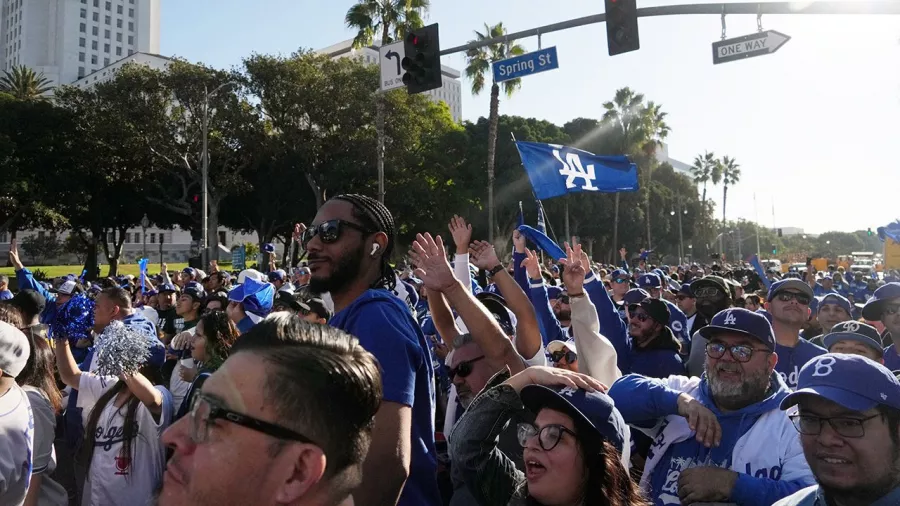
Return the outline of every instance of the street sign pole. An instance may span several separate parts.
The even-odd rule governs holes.
[[[402,41],[382,46],[379,49],[380,82],[379,86],[380,92],[376,99],[376,110],[377,150],[376,157],[378,188],[378,200],[384,204],[385,193],[384,180],[384,133],[385,115],[384,98],[380,94],[390,90],[403,87],[401,62],[405,55],[404,43]]]

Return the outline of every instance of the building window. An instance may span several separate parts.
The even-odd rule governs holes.
[[[129,56],[135,53],[134,52],[132,49],[128,49],[128,52],[127,52]]]
[[[128,30],[130,31],[134,31],[134,24],[133,22],[129,22],[128,25]]]
[[[116,50],[116,55],[118,56],[122,56],[122,49],[121,47],[117,47]]]
[[[82,38],[79,39],[79,47],[86,47],[86,39],[82,37]]]
[[[219,241],[220,244],[225,245],[226,243],[226,231],[218,231]]]
[[[110,60],[107,56],[107,58],[104,58],[104,66],[108,66],[110,64]]]
[[[91,55],[91,63],[95,65],[96,63],[97,65],[97,55]]]
[[[111,38],[111,34],[110,30],[106,29],[104,32],[104,36],[106,39],[110,39]]]
[[[112,6],[110,1],[106,1],[108,2],[105,2],[105,8],[107,11],[111,11],[111,6]]]
[[[129,244],[130,244],[131,240],[130,242],[131,235],[126,233],[124,236],[124,243]]]
[[[107,242],[112,243],[116,242],[115,241],[115,236],[113,232],[108,232],[107,235]]]
[[[118,42],[122,42],[122,35],[121,33],[117,33],[116,36],[116,41]]]
[[[85,33],[86,31],[86,24],[84,23],[80,23],[80,31],[81,33]]]
[[[150,241],[148,242],[155,244],[156,242],[156,233],[150,233]]]
[[[83,52],[80,52],[79,55],[79,62],[85,62],[86,56],[87,55]]]
[[[94,40],[92,42],[92,50],[97,50],[98,48],[98,41]]]
[[[134,43],[134,36],[129,35],[128,38],[128,43],[129,45],[133,45]]]
[[[110,51],[110,45],[111,44],[108,43],[104,44],[104,51],[105,53],[109,53]]]
[[[83,8],[80,11],[80,17],[84,19],[87,19],[87,9]]]
[[[7,233],[3,232],[4,233],[0,233],[0,243],[7,243],[8,241]]]
[[[135,243],[139,243],[141,242],[140,233],[134,233],[134,241]]]
[[[117,5],[117,14],[121,15],[122,13],[123,15],[123,6],[121,5]]]
[[[111,16],[107,15],[106,15],[104,20],[106,25],[110,25],[111,23]]]
[[[123,27],[123,23],[122,19],[117,19],[116,27],[121,29]]]
[[[81,0],[81,3],[86,5],[87,4],[87,0]]]
[[[93,6],[95,7],[99,7],[99,0],[94,0],[93,2]]]
[[[129,17],[133,18],[134,16],[134,10],[133,8],[129,8],[128,15]]]
[[[95,22],[99,22],[99,14],[98,12],[94,12],[93,14],[92,12],[92,20]]]
[[[99,35],[99,29],[97,26],[93,26],[92,29],[92,35],[97,36]]]

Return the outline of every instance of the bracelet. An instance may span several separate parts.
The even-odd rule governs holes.
[[[570,299],[573,298],[580,298],[585,296],[585,292],[581,292],[576,294],[570,293],[568,295]]]
[[[490,276],[492,277],[496,275],[496,274],[504,269],[504,267],[501,263],[487,271]]]

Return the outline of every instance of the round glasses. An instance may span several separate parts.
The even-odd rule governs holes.
[[[533,424],[529,423],[519,423],[517,426],[517,437],[520,445],[524,448],[530,439],[537,435],[539,444],[542,449],[546,451],[550,451],[557,446],[564,433],[568,433],[573,437],[577,437],[577,434],[564,426],[556,424],[546,425],[539,429]]]

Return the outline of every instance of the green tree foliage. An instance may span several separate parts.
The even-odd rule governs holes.
[[[56,257],[61,251],[63,243],[59,240],[55,234],[42,234],[44,235],[35,234],[27,237],[22,240],[22,246],[23,252],[31,258],[32,265],[41,265],[47,260]]]
[[[17,65],[12,67],[9,71],[4,71],[2,77],[0,77],[0,92],[6,93],[12,96],[18,100],[23,100],[27,101],[38,100],[46,101],[48,98],[46,94],[53,88],[50,80],[45,77],[43,73],[37,73],[33,70],[23,65]]]

